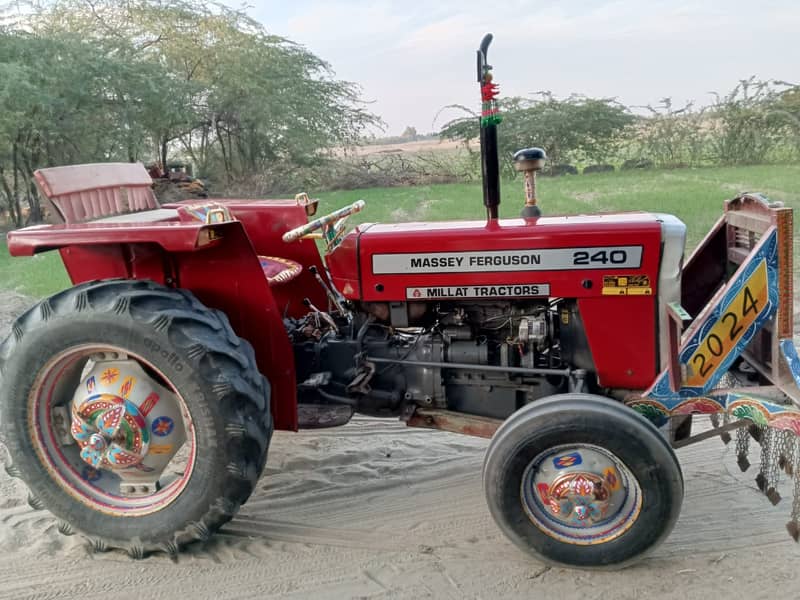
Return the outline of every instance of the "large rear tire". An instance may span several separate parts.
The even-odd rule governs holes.
[[[174,553],[188,542],[205,539],[233,516],[253,491],[264,466],[273,427],[270,411],[270,389],[267,380],[258,372],[252,347],[234,333],[225,315],[202,305],[191,293],[144,281],[113,280],[82,284],[43,300],[15,321],[11,335],[0,346],[0,433],[10,456],[6,471],[28,484],[32,506],[50,510],[60,521],[59,530],[85,534],[97,549],[120,548],[137,558],[158,550]],[[137,490],[124,481],[128,467],[110,467],[109,459],[87,470],[86,460],[64,420],[72,415],[72,434],[75,439],[74,398],[99,386],[101,377],[87,379],[87,370],[97,364],[128,365],[136,377],[121,391],[103,395],[125,407],[142,425],[126,438],[118,428],[103,441],[96,411],[88,422],[100,444],[129,443],[129,448],[184,457],[185,462],[173,474]],[[134,406],[126,400],[132,384],[142,386],[143,380],[173,402],[171,417],[147,419],[147,412],[158,399]],[[180,449],[165,443],[172,431],[181,431]],[[96,363],[109,356],[124,359],[121,363]],[[135,465],[140,471],[154,470],[143,463]]]
[[[531,403],[513,414],[496,432],[487,451],[483,472],[484,489],[490,512],[501,529],[517,546],[549,564],[585,568],[622,568],[638,560],[666,538],[678,517],[683,497],[683,479],[677,459],[668,443],[653,425],[620,403],[587,394],[564,394]]]

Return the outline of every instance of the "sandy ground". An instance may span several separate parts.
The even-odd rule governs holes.
[[[0,474],[0,598],[193,598],[460,598],[665,599],[792,598],[800,597],[800,548],[784,531],[792,498],[788,488],[783,489],[785,499],[775,508],[754,487],[755,467],[743,475],[735,465],[734,449],[714,439],[679,451],[687,483],[682,515],[670,538],[639,565],[621,572],[584,572],[548,568],[518,551],[499,533],[484,504],[479,475],[486,441],[450,434],[409,429],[397,422],[358,418],[343,428],[294,434],[276,433],[264,478],[250,501],[227,527],[206,545],[193,547],[175,563],[160,555],[137,562],[120,553],[90,554],[81,538],[60,536],[50,514],[29,509],[23,484]],[[27,301],[10,293],[0,293],[0,337],[8,331],[8,315],[21,311]]]

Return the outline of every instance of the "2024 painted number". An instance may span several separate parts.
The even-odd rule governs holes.
[[[766,262],[762,261],[710,330],[705,336],[689,359],[689,374],[685,385],[692,387],[704,387],[721,363],[736,345],[761,312],[767,307],[768,301],[767,273]]]

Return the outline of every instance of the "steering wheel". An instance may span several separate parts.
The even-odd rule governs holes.
[[[358,200],[352,204],[339,209],[305,224],[288,231],[283,234],[282,239],[285,242],[290,243],[305,237],[319,229],[323,230],[323,238],[326,242],[328,250],[334,247],[343,234],[345,223],[349,216],[361,211],[365,206],[365,200]]]

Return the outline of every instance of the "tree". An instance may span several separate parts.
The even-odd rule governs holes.
[[[718,162],[724,164],[756,164],[766,162],[768,156],[786,137],[788,123],[780,109],[780,96],[773,81],[763,81],[752,77],[741,81],[731,92],[721,96],[715,93],[715,102],[709,109],[711,130],[710,135],[712,150]]]
[[[170,154],[184,154],[191,158],[201,176],[218,172],[229,181],[256,174],[274,187],[285,183],[285,178],[323,164],[331,155],[331,147],[355,142],[363,128],[378,121],[361,104],[357,85],[335,79],[329,65],[299,45],[271,34],[243,13],[203,0],[57,0],[35,5],[15,23],[0,31],[0,196],[17,225],[22,221],[21,202],[29,202],[33,220],[40,217],[32,175],[36,168],[69,163],[112,160],[168,162]]]
[[[4,178],[3,188],[10,211],[19,224],[22,217],[18,207],[22,197],[28,202],[32,219],[39,220],[40,212],[32,176],[35,168],[71,161],[76,158],[98,158],[114,153],[106,133],[115,123],[113,97],[98,97],[97,91],[105,87],[102,80],[114,68],[96,52],[79,41],[69,37],[45,38],[18,32],[11,34],[5,32],[0,35],[0,158]],[[9,185],[8,178],[13,179],[13,187]]]
[[[775,113],[775,116],[784,122],[790,135],[788,136],[794,147],[796,152],[800,152],[800,86],[789,84],[785,84],[790,86],[789,88],[780,93],[777,100],[772,108]]]
[[[707,118],[705,108],[695,109],[692,102],[676,108],[671,98],[663,98],[657,105],[644,107],[648,112],[647,117],[639,120],[637,136],[633,145],[637,152],[637,157],[653,161],[656,166],[671,168],[685,166],[699,166],[708,156],[708,129],[705,125]]]
[[[206,172],[215,162],[221,165],[228,180],[266,171],[279,172],[318,163],[331,146],[352,143],[366,126],[379,122],[359,102],[359,88],[352,83],[335,80],[329,65],[296,43],[270,33],[244,13],[206,0],[58,0],[39,17],[39,28],[48,32],[66,29],[128,56],[129,62],[146,61],[158,66],[161,77],[167,79],[176,91],[168,98],[162,97],[157,110],[146,110],[144,103],[135,123],[145,129],[165,163],[168,146],[175,140],[197,164],[201,173]]]
[[[605,162],[621,140],[627,128],[635,119],[624,106],[611,99],[598,99],[575,95],[559,100],[547,91],[532,98],[513,97],[499,100],[503,120],[500,127],[499,148],[502,163],[509,173],[513,172],[511,159],[515,150],[536,145],[545,148],[550,164],[557,164],[571,160],[584,159]],[[477,117],[471,116],[451,121],[444,126],[440,135],[449,139],[467,140],[477,138],[479,123]]]
[[[412,126],[407,126],[401,135],[401,139],[402,138],[410,140],[415,140],[418,138],[418,134],[416,128]]]

